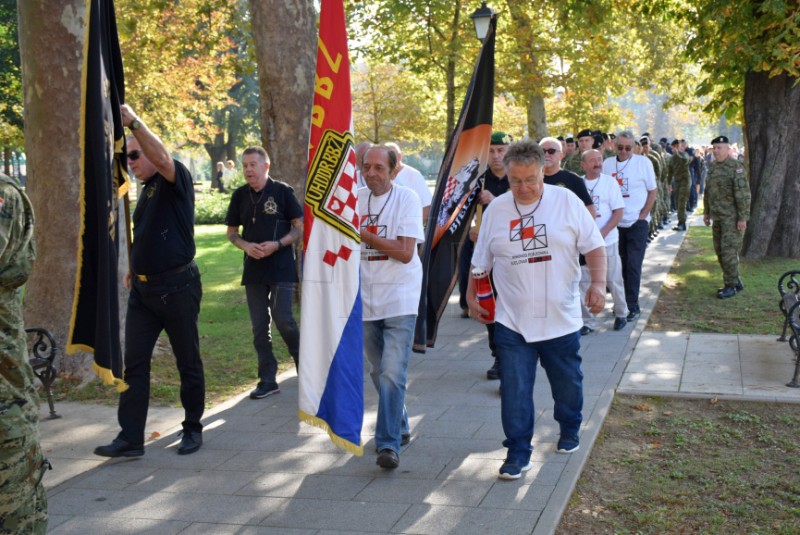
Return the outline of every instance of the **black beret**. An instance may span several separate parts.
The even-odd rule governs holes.
[[[668,141],[669,140],[665,137],[663,137],[659,139],[660,143],[667,143]]]
[[[565,141],[564,137],[562,136],[564,135],[559,135],[556,139],[560,141]]]
[[[729,143],[729,138],[725,136],[719,136],[715,138],[711,141],[711,145],[718,143]]]
[[[677,138],[670,143],[671,146],[679,145],[680,143],[680,142]]]
[[[585,130],[581,130],[577,135],[576,138],[588,137],[592,137],[593,136],[593,132],[592,131],[588,129],[583,129]]]
[[[567,137],[565,141],[568,143],[574,143],[575,141],[573,137]]]

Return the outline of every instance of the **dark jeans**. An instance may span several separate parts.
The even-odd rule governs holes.
[[[648,231],[648,224],[646,220],[637,220],[632,226],[627,228],[619,227],[619,250],[622,267],[622,274],[624,283],[626,303],[630,312],[640,312],[638,303],[641,279],[642,266],[647,245]]]
[[[258,376],[261,383],[275,382],[278,365],[273,352],[271,328],[271,322],[273,318],[276,326],[288,348],[289,352],[299,370],[299,342],[300,338],[299,329],[293,316],[292,309],[293,283],[275,283],[273,284],[251,284],[245,285],[246,294],[253,334],[253,344],[258,356]]]
[[[121,427],[120,438],[134,445],[144,444],[145,426],[149,403],[151,362],[153,349],[160,333],[166,331],[174,354],[181,381],[180,396],[185,412],[185,419],[182,424],[185,431],[202,431],[201,419],[204,411],[205,386],[203,366],[199,350],[198,320],[202,291],[200,275],[197,266],[157,282],[144,282],[134,279],[128,302],[125,337],[125,368],[124,379],[129,388],[120,395],[118,418]]]
[[[518,333],[497,322],[495,337],[500,357],[502,381],[501,400],[501,420],[506,438],[502,445],[508,449],[507,459],[528,463],[533,449],[531,442],[533,437],[535,416],[533,393],[538,361],[542,365],[549,381],[554,402],[554,419],[558,422],[561,435],[565,437],[578,436],[582,419],[583,397],[580,345],[580,334],[576,332],[553,339],[529,343]]]

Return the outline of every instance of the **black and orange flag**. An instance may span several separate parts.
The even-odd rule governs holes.
[[[434,347],[439,320],[443,314],[456,281],[459,252],[468,234],[470,224],[477,204],[476,200],[480,189],[479,181],[486,169],[492,130],[495,65],[494,61],[496,18],[492,18],[489,30],[474,69],[457,125],[449,140],[443,161],[440,169],[428,219],[422,258],[423,268],[423,282],[413,348],[414,352],[425,352],[426,347]]]
[[[67,354],[83,351],[94,353],[94,370],[106,384],[115,385],[121,392],[127,387],[122,379],[123,366],[120,342],[118,283],[118,267],[120,226],[118,220],[119,200],[128,189],[125,153],[125,137],[119,107],[124,100],[124,82],[121,54],[117,32],[113,0],[89,0],[87,5],[82,84],[80,136],[81,150],[81,189],[80,198],[81,220],[78,259],[73,308],[67,345]]]

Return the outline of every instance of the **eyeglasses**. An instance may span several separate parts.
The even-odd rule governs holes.
[[[560,150],[551,148],[546,148],[548,149],[543,149],[543,152],[550,155],[553,155],[559,152],[560,152]]]
[[[537,186],[541,180],[538,178],[528,178],[524,180],[509,180],[509,187],[514,189],[518,189],[523,186],[531,188]]]
[[[619,151],[623,151],[630,152],[633,150],[633,146],[629,146],[617,145],[617,150]]]
[[[138,160],[142,153],[143,152],[139,149],[135,149],[127,153],[127,159],[130,161],[134,161]]]

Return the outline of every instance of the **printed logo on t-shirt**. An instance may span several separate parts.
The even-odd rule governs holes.
[[[265,202],[263,212],[268,215],[275,215],[278,211],[278,206],[274,198],[270,195]]]
[[[629,190],[629,182],[627,177],[620,173],[612,173],[612,177],[616,179],[619,185],[624,198],[630,197]]]
[[[601,218],[601,215],[599,211],[600,202],[600,198],[599,195],[592,195],[592,200],[593,204],[595,207],[596,218]]]
[[[361,230],[365,230],[374,234],[380,238],[386,238],[386,225],[378,225],[378,215],[367,215],[366,220],[362,220]],[[387,260],[390,258],[385,255],[376,255],[376,252],[372,252],[367,254],[367,260]],[[365,243],[367,249],[376,250],[371,246]]]
[[[523,251],[528,251],[547,247],[546,225],[542,224],[538,225],[534,224],[533,216],[527,216],[520,219],[510,221],[510,242],[521,241]]]

